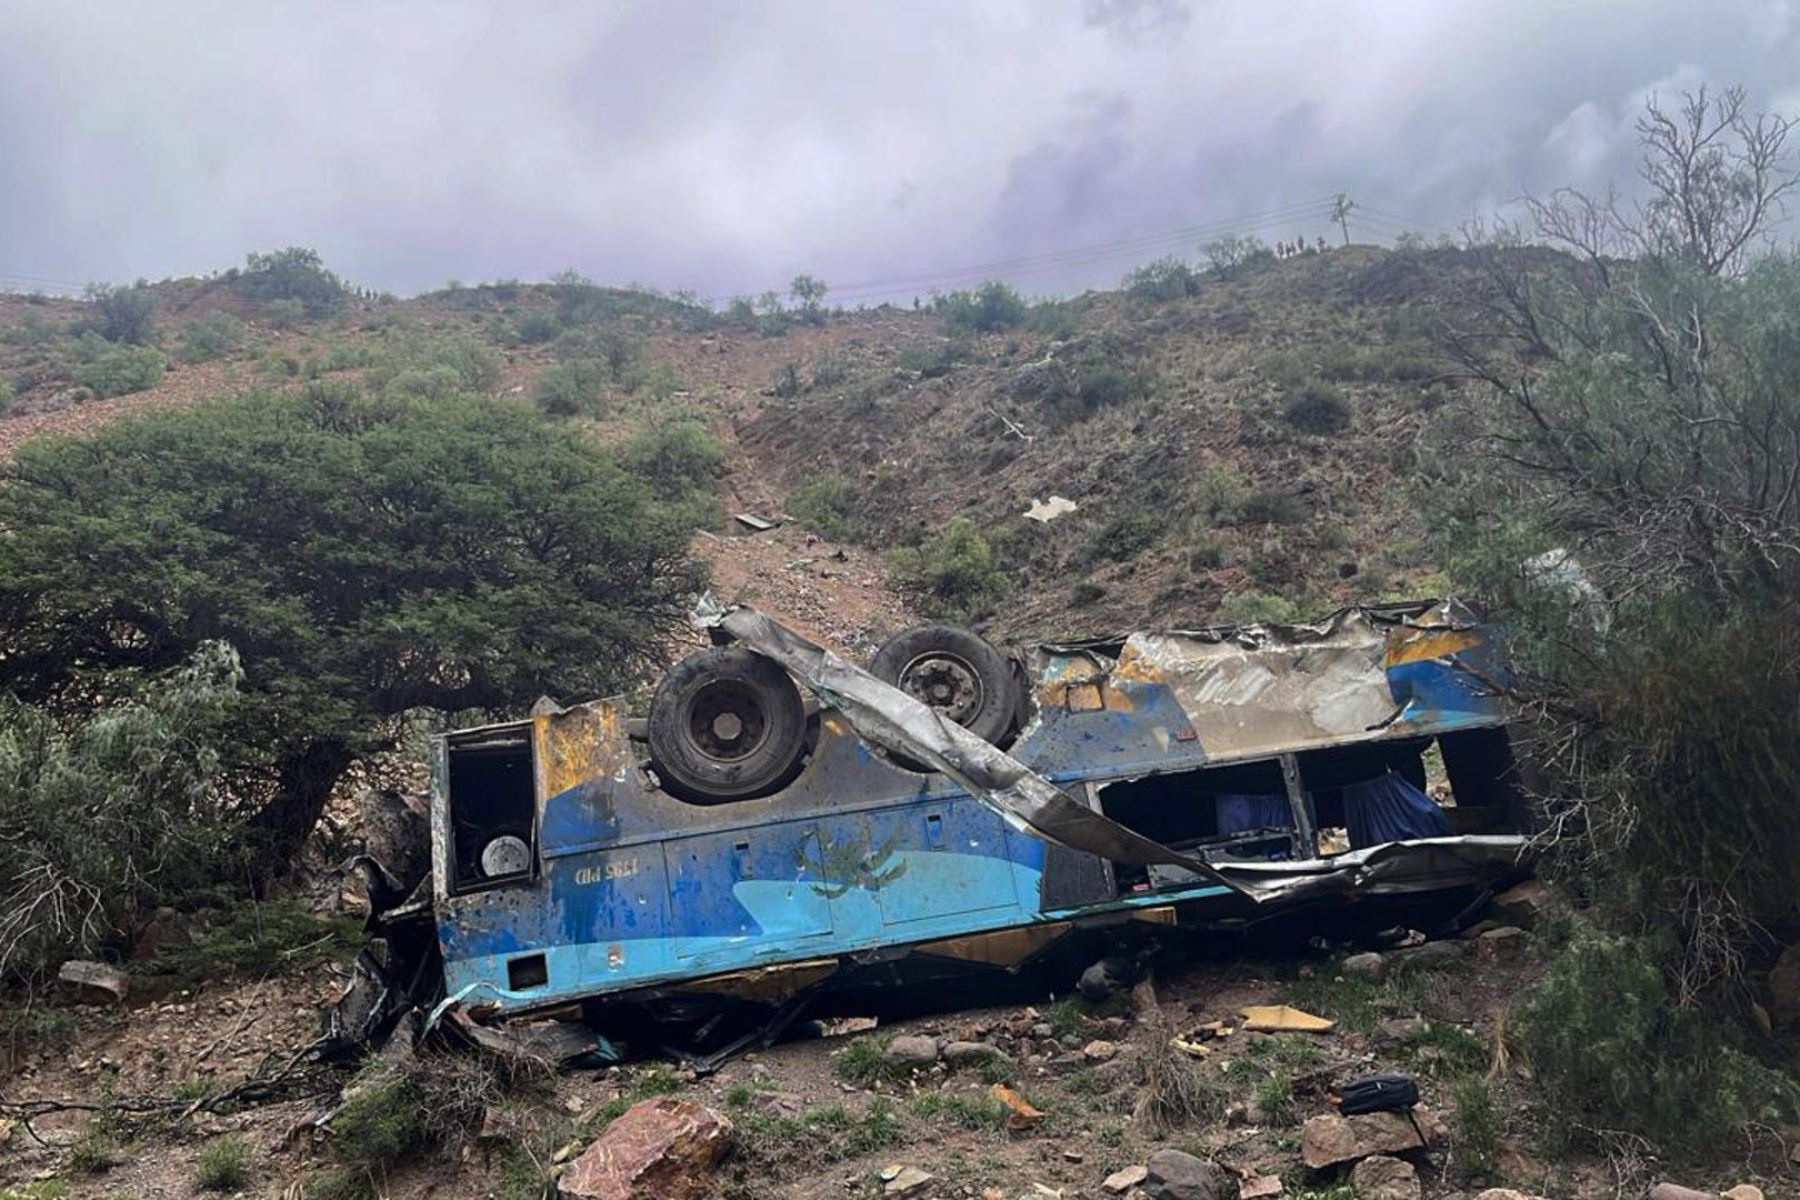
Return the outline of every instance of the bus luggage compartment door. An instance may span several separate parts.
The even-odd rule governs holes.
[[[817,829],[812,823],[785,823],[758,829],[702,835],[665,844],[678,958],[735,960],[781,951],[833,932],[831,906],[817,867],[819,856]]]

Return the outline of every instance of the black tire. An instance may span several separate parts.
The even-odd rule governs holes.
[[[684,799],[704,803],[744,799],[768,793],[786,782],[805,750],[806,718],[800,694],[791,677],[775,662],[742,647],[715,647],[689,655],[666,673],[652,698],[648,731],[652,765],[666,790]]]
[[[871,673],[938,710],[989,743],[1001,745],[1013,730],[1016,709],[1016,684],[1007,659],[995,647],[975,633],[956,625],[930,624],[903,631],[881,646],[869,665]],[[931,769],[897,755],[892,760],[908,769],[922,771]]]

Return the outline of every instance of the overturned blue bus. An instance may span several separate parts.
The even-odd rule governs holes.
[[[433,745],[430,891],[383,919],[426,929],[442,959],[438,1006],[487,1023],[538,1012],[581,1013],[604,1029],[609,1012],[707,1013],[706,1000],[815,1007],[878,982],[922,982],[972,968],[1015,975],[1037,963],[1105,948],[1144,928],[1244,931],[1276,918],[1324,926],[1357,905],[1430,902],[1448,914],[1520,874],[1530,816],[1508,739],[1503,667],[1492,641],[1464,608],[1451,601],[1345,609],[1317,625],[1222,627],[1033,646],[1006,655],[966,629],[929,625],[898,635],[864,670],[748,608],[709,613],[713,645],[670,669],[643,720],[630,719],[620,700],[601,700],[437,738]]]

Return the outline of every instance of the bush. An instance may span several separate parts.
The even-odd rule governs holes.
[[[264,321],[272,328],[283,331],[295,328],[305,320],[307,313],[303,302],[297,299],[276,299],[264,304],[261,311]]]
[[[184,363],[197,364],[212,361],[242,349],[248,339],[248,330],[245,324],[229,313],[219,310],[214,310],[183,324],[181,332],[181,344],[178,356]]]
[[[316,251],[299,246],[266,253],[252,253],[247,256],[245,269],[237,276],[239,291],[252,299],[270,302],[269,311],[276,304],[283,304],[283,314],[295,311],[287,305],[297,305],[300,315],[317,318],[337,311],[343,304],[348,293],[342,281],[325,267]]]
[[[1178,299],[1198,294],[1201,289],[1201,275],[1182,260],[1174,257],[1167,257],[1134,269],[1125,276],[1121,286],[1136,299],[1157,302]]]
[[[534,389],[534,400],[540,411],[550,416],[560,417],[581,416],[593,417],[601,415],[605,408],[604,400],[613,381],[613,373],[604,361],[593,359],[576,359],[551,364],[539,376]]]
[[[805,389],[798,362],[789,359],[777,369],[772,382],[773,393],[779,398],[788,399],[799,395]]]
[[[912,343],[901,347],[898,356],[898,365],[901,370],[918,373],[922,378],[937,378],[947,375],[955,364],[967,356],[968,346],[965,339],[951,338],[928,344]]]
[[[561,331],[561,325],[553,314],[542,312],[528,312],[520,316],[516,323],[516,335],[519,341],[529,345],[545,344],[556,338]]]
[[[1292,525],[1305,521],[1310,515],[1310,508],[1302,497],[1285,488],[1277,486],[1261,486],[1250,491],[1238,507],[1238,519],[1244,523]]]
[[[1227,623],[1243,625],[1265,623],[1281,624],[1290,623],[1300,619],[1299,606],[1287,598],[1252,591],[1238,594],[1227,599],[1222,610],[1222,615]]]
[[[1286,400],[1282,416],[1290,426],[1304,433],[1326,435],[1342,432],[1349,427],[1351,420],[1351,409],[1341,392],[1321,382],[1311,381]]]
[[[1156,543],[1164,529],[1164,519],[1158,514],[1147,509],[1132,509],[1114,516],[1096,531],[1089,543],[1087,553],[1090,558],[1126,562],[1133,560]]]
[[[832,388],[846,381],[850,374],[850,366],[847,359],[839,355],[825,353],[815,359],[811,371],[811,388]]]
[[[75,382],[103,398],[133,393],[154,387],[162,378],[164,363],[161,354],[152,347],[110,343],[91,332],[83,335],[78,349],[83,360],[71,374]]]
[[[196,1159],[195,1186],[202,1191],[226,1192],[239,1191],[250,1182],[252,1175],[251,1149],[240,1136],[228,1135],[208,1144]]]
[[[1026,318],[1029,307],[1021,295],[1009,285],[1000,281],[988,281],[972,292],[958,290],[934,298],[934,308],[950,328],[968,332],[985,333],[1019,326]]]
[[[1668,985],[1667,969],[1677,956],[1673,938],[1621,936],[1578,923],[1546,972],[1515,1011],[1515,1026],[1542,1088],[1574,1123],[1587,1128],[1625,1128],[1679,1152],[1716,1148],[1751,1123],[1772,1124],[1793,1119],[1800,1110],[1800,1082],[1763,1065],[1745,1051],[1734,1026],[1703,1007],[1678,1007]]]
[[[897,551],[891,558],[901,585],[915,593],[928,615],[965,620],[978,612],[1000,590],[1000,580],[994,568],[990,546],[967,517],[953,518],[941,532],[918,547]]]
[[[787,506],[790,512],[810,530],[830,540],[845,541],[855,538],[857,531],[856,513],[859,497],[856,486],[842,474],[824,472],[808,478],[790,495]]]
[[[131,286],[91,285],[86,294],[92,309],[91,328],[108,341],[121,344],[146,345],[154,341],[156,334],[156,295],[143,280]]]
[[[18,403],[16,390],[10,379],[0,379],[0,417],[5,417],[11,414]]]
[[[46,709],[0,695],[0,882],[0,981],[34,981],[65,956],[120,948],[130,941],[139,913],[196,893],[225,873],[234,856],[229,805],[220,788],[217,740],[236,701],[241,670],[230,647],[215,643],[201,647],[192,662],[144,690],[139,698],[100,707],[82,720],[63,724]]]
[[[1143,396],[1145,389],[1142,378],[1109,360],[1093,354],[1083,359],[1071,369],[1065,369],[1041,393],[1040,402],[1052,424],[1062,425],[1087,419],[1105,409],[1122,405]]]

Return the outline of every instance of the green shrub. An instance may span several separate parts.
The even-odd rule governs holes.
[[[575,359],[552,364],[539,375],[533,392],[535,404],[546,415],[559,417],[582,416],[599,416],[605,409],[605,399],[613,380],[613,373],[604,361],[595,359]]]
[[[1746,1052],[1735,1023],[1719,1020],[1710,1007],[1679,1007],[1665,972],[1677,956],[1674,939],[1613,935],[1581,922],[1515,1011],[1514,1026],[1542,1089],[1565,1118],[1563,1126],[1622,1128],[1636,1132],[1671,1150],[1692,1152],[1720,1146],[1751,1123],[1776,1124],[1800,1115],[1800,1081],[1766,1066]]]
[[[143,346],[152,343],[156,336],[156,295],[143,280],[131,286],[91,285],[86,294],[92,311],[89,327],[110,342]]]
[[[1000,589],[1001,582],[994,568],[991,547],[968,518],[959,516],[951,520],[942,531],[917,547],[895,552],[891,561],[900,583],[916,595],[929,615],[965,620],[978,613]]]
[[[222,310],[214,310],[183,324],[181,331],[181,343],[178,355],[181,361],[190,364],[209,362],[241,350],[248,340],[248,330],[242,321]]]
[[[905,1126],[889,1101],[877,1096],[860,1115],[840,1105],[830,1105],[788,1118],[748,1107],[734,1113],[734,1161],[764,1177],[800,1168],[821,1166],[876,1153],[900,1143]]]
[[[1168,301],[1198,294],[1201,289],[1201,275],[1181,259],[1170,256],[1132,270],[1124,277],[1122,288],[1135,298],[1148,301]]]
[[[1252,591],[1238,594],[1228,598],[1223,605],[1222,614],[1226,622],[1234,624],[1247,624],[1268,623],[1281,624],[1294,622],[1300,618],[1299,607],[1288,598]]]
[[[1457,1077],[1451,1084],[1450,1089],[1456,1113],[1457,1139],[1454,1146],[1457,1165],[1466,1173],[1481,1174],[1492,1169],[1500,1150],[1500,1123],[1487,1077],[1476,1072]]]
[[[277,330],[290,330],[300,325],[307,318],[307,312],[304,304],[301,300],[289,298],[272,300],[263,305],[261,311],[264,321],[271,327]]]
[[[65,336],[65,327],[34,312],[26,312],[20,316],[17,322],[0,332],[0,339],[9,344],[26,347],[40,347],[48,345]]]
[[[1305,521],[1310,515],[1310,509],[1305,500],[1295,493],[1281,486],[1263,486],[1251,490],[1239,506],[1237,516],[1242,522],[1250,524],[1273,524],[1292,525]]]
[[[1011,1111],[1005,1104],[982,1093],[967,1095],[927,1090],[914,1097],[908,1106],[914,1115],[928,1121],[975,1131],[1004,1133]]]
[[[1326,435],[1338,433],[1348,428],[1351,422],[1351,409],[1346,399],[1337,389],[1318,381],[1310,381],[1287,399],[1283,411],[1284,420],[1292,427],[1304,433]]]
[[[270,302],[269,307],[298,305],[296,322],[301,315],[316,318],[337,311],[345,301],[348,291],[341,280],[324,266],[317,252],[308,248],[290,247],[267,253],[252,253],[247,256],[245,269],[237,276],[237,288],[251,299]],[[292,307],[283,307],[284,314],[297,312]]]
[[[10,379],[0,378],[0,418],[10,415],[18,404],[17,392],[14,385]]]
[[[516,322],[515,333],[519,341],[529,345],[538,345],[547,343],[555,339],[561,331],[561,326],[554,314],[538,311],[522,314]]]
[[[834,387],[846,381],[850,375],[850,365],[848,359],[840,355],[825,353],[815,359],[811,371],[811,387],[816,389]]]
[[[719,483],[724,473],[724,449],[703,424],[691,418],[684,417],[659,423],[632,436],[620,449],[620,465],[647,482],[652,492],[673,511],[680,511],[693,526],[714,526],[720,518]]]
[[[134,973],[164,978],[176,987],[194,986],[212,980],[236,976],[265,977],[293,973],[325,961],[351,958],[365,943],[360,920],[345,914],[316,914],[302,901],[283,897],[258,902],[233,900],[220,908],[199,908],[187,914],[186,923],[197,932],[194,941],[159,945],[155,956],[133,967]]]
[[[883,1081],[897,1078],[905,1074],[905,1069],[897,1066],[887,1057],[886,1050],[893,1034],[856,1037],[833,1055],[833,1069],[842,1078],[859,1086],[867,1087]]]
[[[798,362],[789,359],[778,368],[772,382],[773,393],[778,397],[786,399],[795,397],[805,390]]]
[[[967,356],[968,346],[966,340],[958,338],[941,339],[931,344],[913,343],[901,347],[897,359],[900,369],[918,374],[923,378],[937,378],[947,375],[957,363]]]
[[[1145,508],[1133,508],[1117,514],[1095,531],[1087,547],[1089,559],[1104,559],[1120,562],[1132,561],[1158,541],[1165,527],[1164,519],[1158,514]]]
[[[250,1182],[252,1175],[252,1161],[250,1148],[240,1136],[228,1135],[208,1144],[196,1159],[195,1186],[202,1191],[230,1192],[242,1189]]]
[[[934,298],[934,308],[950,328],[968,332],[983,333],[1016,327],[1024,321],[1028,313],[1028,304],[1012,286],[1000,281],[987,281],[973,291],[958,290]]]
[[[822,472],[812,476],[799,485],[790,496],[787,505],[790,512],[810,530],[829,540],[844,541],[855,539],[857,533],[857,509],[860,497],[852,480],[836,472]]]
[[[75,382],[103,398],[133,393],[154,387],[162,378],[164,363],[161,354],[152,347],[110,343],[91,332],[83,335],[78,347],[82,360],[71,374]]]

